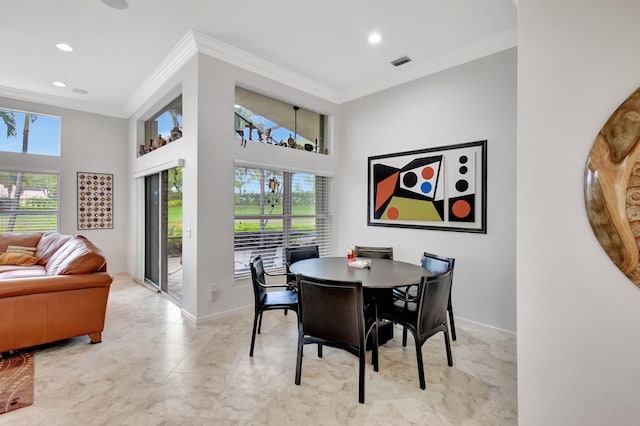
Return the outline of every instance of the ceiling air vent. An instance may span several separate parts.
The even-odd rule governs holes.
[[[410,59],[408,56],[405,56],[401,57],[392,61],[391,60],[391,64],[397,67],[401,65],[405,64],[411,61],[411,57]]]

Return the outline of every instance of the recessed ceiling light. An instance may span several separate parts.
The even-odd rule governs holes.
[[[369,35],[368,39],[369,43],[374,44],[376,44],[380,42],[381,40],[381,36],[377,33],[373,33]]]
[[[78,88],[74,88],[73,87],[72,92],[79,94],[88,94],[88,91],[84,89]]]
[[[119,10],[125,9],[129,6],[126,0],[102,0],[103,3],[107,6],[116,9],[121,9]]]
[[[55,46],[60,50],[66,52],[72,52],[73,50],[73,48],[69,45],[65,43],[59,43]]]
[[[62,82],[58,81],[56,81],[52,83],[54,86],[62,88],[66,87],[66,84]]]

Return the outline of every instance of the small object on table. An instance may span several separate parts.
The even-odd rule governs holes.
[[[357,259],[352,261],[348,262],[348,266],[358,268],[370,268],[371,266],[371,259]]]

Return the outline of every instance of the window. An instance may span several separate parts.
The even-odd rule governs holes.
[[[260,142],[319,153],[326,153],[324,136],[325,116],[306,109],[238,87],[235,87],[235,104],[234,125],[236,136],[244,141],[251,141]]]
[[[182,96],[180,95],[175,99],[145,122],[145,145],[140,146],[137,154],[140,156],[161,147],[182,137],[183,128],[182,105]]]
[[[0,151],[55,156],[60,156],[60,118],[37,114],[5,109],[0,109]]]
[[[307,173],[297,173],[245,167],[235,167],[234,254],[235,266],[234,277],[244,277],[250,275],[249,262],[253,256],[260,254],[263,258],[266,270],[283,272],[285,267],[284,251],[286,247],[309,245],[319,245],[320,255],[328,255],[331,245],[331,219],[329,205],[329,196],[330,178]]]
[[[48,174],[0,171],[0,232],[58,231],[59,202],[59,176],[55,174]]]

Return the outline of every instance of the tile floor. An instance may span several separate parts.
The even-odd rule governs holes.
[[[103,343],[91,346],[86,335],[36,349],[35,404],[0,416],[1,425],[249,425],[266,424],[392,425],[413,424],[444,425],[511,425],[517,423],[516,390],[516,336],[461,322],[458,327],[458,340],[453,343],[454,367],[447,367],[442,337],[431,338],[423,348],[427,385],[425,392],[419,389],[414,347],[401,347],[401,329],[396,328],[396,337],[380,348],[380,371],[376,374],[368,363],[366,373],[366,404],[357,403],[357,358],[343,351],[325,347],[324,358],[318,360],[314,347],[306,347],[301,386],[295,386],[296,315],[279,312],[265,313],[262,334],[257,337],[254,358],[248,356],[253,313],[249,311],[196,325],[181,317],[180,310],[160,295],[130,281],[126,275],[116,276],[111,291]]]

